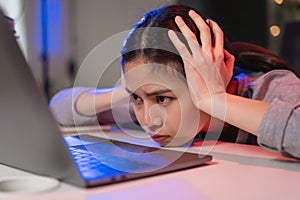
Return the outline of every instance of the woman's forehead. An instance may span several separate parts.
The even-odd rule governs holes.
[[[146,63],[138,60],[138,61],[133,62],[129,62],[125,64],[124,63],[123,71],[123,75],[131,74],[140,75],[140,76],[144,75],[144,74],[153,76],[154,78],[158,78],[162,76],[164,77],[168,76],[170,78],[174,78],[180,80],[185,80],[185,78],[181,73],[176,70],[174,66],[170,65],[162,64],[161,63],[149,62]]]
[[[134,87],[139,87],[143,85],[152,84],[152,86],[156,85],[160,85],[161,87],[174,88],[174,86],[179,87],[177,86],[184,85],[185,81],[185,78],[177,71],[173,68],[169,66],[164,65],[155,63],[139,64],[141,63],[129,63],[124,66],[123,76],[126,84],[126,85],[130,85]]]
[[[125,87],[129,90],[129,92],[135,93],[140,91],[144,93],[154,93],[158,91],[168,91],[173,93],[177,96],[179,96],[186,93],[187,89],[186,82],[184,78],[180,73],[173,69],[169,67],[162,65],[158,66],[156,65],[154,66],[150,64],[143,64],[139,65],[131,65],[125,70],[123,75]]]

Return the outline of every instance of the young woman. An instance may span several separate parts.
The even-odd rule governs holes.
[[[130,96],[130,104],[137,122],[156,142],[163,146],[172,146],[185,144],[190,141],[200,132],[207,132],[208,136],[212,130],[223,130],[222,135],[236,142],[256,144],[278,151],[288,155],[300,158],[300,100],[300,80],[292,71],[288,64],[275,55],[260,47],[244,43],[228,43],[224,38],[223,32],[213,20],[206,20],[198,13],[186,6],[172,5],[149,12],[136,24],[126,39],[122,51],[122,63],[123,85],[112,89],[101,89],[78,87],[63,90],[54,96],[50,103],[50,107],[58,122],[65,125],[80,124],[132,121],[128,109],[128,96]],[[220,121],[226,123],[225,127],[218,125]],[[232,129],[229,125],[237,128]]]

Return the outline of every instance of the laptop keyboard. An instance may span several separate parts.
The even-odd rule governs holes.
[[[111,168],[106,165],[103,163],[92,154],[89,151],[74,147],[69,147],[69,150],[84,180],[93,180],[109,176],[111,176],[111,174],[123,174],[125,173]]]
[[[158,160],[158,163],[163,163],[163,160],[159,159],[158,157],[154,156],[154,160],[149,157],[144,157],[144,154],[137,159],[133,159],[134,156],[126,157],[110,153],[108,149],[109,147],[102,144],[92,144],[91,146],[86,148],[87,145],[81,145],[77,146],[69,147],[69,150],[80,172],[82,177],[86,180],[93,180],[105,177],[111,177],[117,175],[124,175],[130,172],[144,172],[151,171],[159,167],[155,164]],[[94,153],[96,152],[102,152],[100,153]],[[147,162],[147,158],[150,158]],[[106,148],[106,153],[104,153]],[[140,159],[142,158],[146,158],[146,159]]]

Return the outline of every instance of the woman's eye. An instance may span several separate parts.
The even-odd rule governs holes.
[[[134,94],[132,94],[130,98],[131,101],[135,103],[143,102],[142,101],[142,100],[138,95]]]
[[[166,103],[171,101],[171,98],[170,97],[162,96],[157,96],[157,102],[160,103]]]

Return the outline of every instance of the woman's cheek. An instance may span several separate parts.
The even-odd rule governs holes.
[[[133,108],[134,113],[137,120],[140,125],[143,126],[144,124],[142,118],[143,120],[142,116],[143,116],[141,107],[139,106],[134,105]]]

